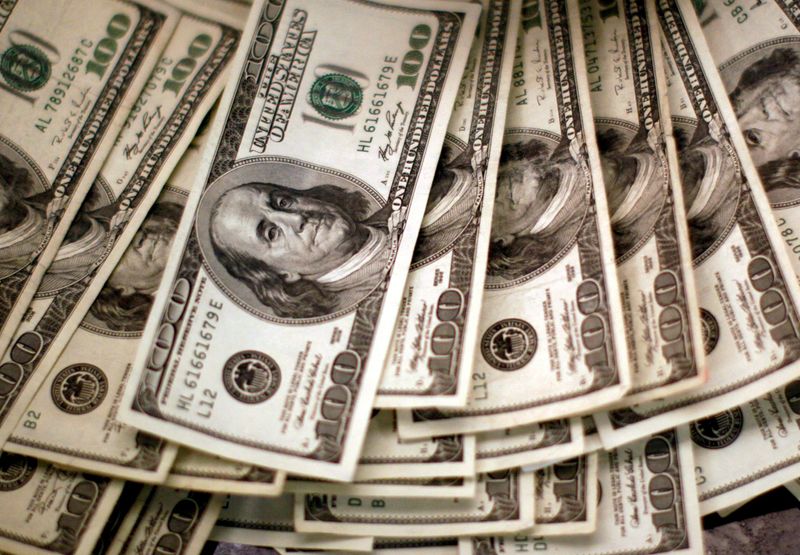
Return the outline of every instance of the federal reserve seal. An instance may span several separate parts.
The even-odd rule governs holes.
[[[65,413],[77,415],[85,414],[93,410],[103,402],[108,390],[108,382],[104,373],[98,368],[89,364],[75,364],[65,368],[58,373],[51,387],[51,394],[54,404]]]
[[[694,443],[700,447],[708,449],[721,449],[733,443],[739,436],[743,428],[744,420],[742,410],[737,407],[694,422],[690,426],[690,435]]]
[[[354,114],[360,108],[363,98],[363,92],[355,80],[342,74],[331,73],[319,77],[313,84],[309,93],[309,103],[324,117],[334,120],[342,119]]]
[[[51,65],[46,55],[38,48],[31,45],[22,44],[13,46],[4,51],[0,60],[0,72],[8,85],[19,91],[25,92],[37,90],[46,84],[51,74]]]
[[[494,368],[503,371],[514,371],[524,366],[531,360],[537,349],[537,334],[531,325],[521,319],[505,319],[496,323],[484,332],[481,342],[481,351],[486,362]]]
[[[226,389],[231,396],[244,403],[253,404],[265,401],[272,397],[280,385],[280,369],[277,363],[270,357],[264,353],[253,351],[242,351],[229,358],[223,369],[223,382]]]
[[[708,310],[701,308],[700,311],[702,336],[703,340],[705,354],[709,354],[713,351],[717,344],[720,336],[718,323],[715,317]]]
[[[20,488],[30,480],[37,467],[37,460],[31,457],[4,452],[0,456],[0,492],[12,491]]]

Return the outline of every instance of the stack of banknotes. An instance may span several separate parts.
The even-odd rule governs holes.
[[[781,484],[800,492],[800,4],[793,0],[215,0],[0,0],[0,552],[23,554],[195,554],[210,540],[296,551],[394,553],[412,555],[703,553],[701,516],[727,510]]]

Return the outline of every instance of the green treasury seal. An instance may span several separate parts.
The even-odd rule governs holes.
[[[8,85],[22,92],[37,90],[46,84],[51,74],[51,65],[45,54],[39,49],[31,45],[16,45],[7,49],[0,58],[0,72]]]
[[[363,93],[357,82],[353,79],[344,75],[331,73],[321,76],[313,83],[309,95],[309,100],[312,106],[324,117],[335,120],[346,118],[356,112],[362,103]]]

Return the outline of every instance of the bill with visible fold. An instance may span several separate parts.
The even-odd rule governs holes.
[[[594,533],[584,535],[549,537],[519,535],[493,538],[461,538],[460,555],[496,555],[539,551],[558,554],[595,555],[614,553],[665,553],[703,555],[703,533],[696,494],[691,446],[687,438],[673,430],[660,433],[608,452],[598,454],[599,459],[598,476],[602,493],[597,511],[597,527]]]
[[[597,523],[597,510],[599,498],[598,489],[598,453],[563,461],[534,472],[535,488],[535,510],[533,535],[549,537],[568,535],[590,534],[595,531]]]
[[[545,465],[550,461],[567,459],[583,453],[583,434],[580,419],[571,418],[522,426],[477,434],[475,472],[482,473],[501,469],[525,466],[529,468],[535,465]]]
[[[703,327],[704,349],[709,370],[707,382],[689,392],[670,398],[594,415],[604,446],[609,447],[624,444],[662,429],[705,417],[762,395],[796,378],[800,364],[800,323],[797,309],[800,290],[758,175],[695,14],[691,1],[657,0],[656,5],[665,43],[668,92],[674,133],[677,141],[692,248],[697,293]]]
[[[597,0],[583,3],[582,18],[591,101],[614,241],[630,365],[632,387],[622,402],[626,405],[665,397],[690,390],[705,382],[706,374],[700,318],[695,287],[690,244],[675,145],[672,134],[658,20],[653,3],[642,0],[620,0],[611,6]]]
[[[330,495],[316,495],[296,496],[294,517],[295,526],[299,531],[340,534],[368,534],[378,537],[435,537],[445,535],[481,534],[480,530],[501,530],[512,532],[530,528],[533,524],[534,501],[532,473],[521,473],[516,469],[479,475],[476,496],[465,499],[435,499],[429,500]]]
[[[179,555],[194,555],[200,553],[206,542],[222,506],[223,496],[205,493],[153,486],[143,488],[121,523],[115,535],[102,555],[138,555],[145,553]]]
[[[476,336],[482,301],[496,181],[520,12],[520,0],[480,0],[483,12],[448,127],[448,133],[435,175],[416,246],[388,356],[376,399],[376,406],[397,407],[464,406],[467,400]]]
[[[270,497],[279,495],[283,490],[286,477],[285,471],[279,471],[221,458],[212,455],[182,447],[178,451],[176,458],[164,481],[164,485],[177,488],[220,493]]]
[[[523,16],[511,90],[494,207],[487,279],[468,403],[464,409],[421,409],[399,412],[400,435],[405,438],[495,430],[565,417],[617,401],[628,389],[630,380],[612,239],[592,121],[578,6],[568,2],[542,2],[540,11]]]
[[[162,3],[149,0],[31,0],[6,3],[0,23],[0,103],[3,107],[3,128],[0,137],[0,328],[0,353],[6,352],[23,317],[84,198],[97,175],[177,23],[178,13]],[[27,377],[21,366],[38,346],[22,343],[11,350],[12,362],[1,366],[4,386],[0,391],[0,412],[7,409],[8,397],[15,398],[15,386]]]
[[[731,101],[741,130],[761,179],[795,273],[800,275],[800,193],[794,177],[800,169],[797,157],[800,152],[800,129],[798,115],[800,99],[800,15],[793,0],[762,0],[751,5],[743,4],[739,13],[735,14],[721,1],[708,1],[695,4],[702,30],[707,38],[709,49]]]
[[[470,498],[476,496],[477,479],[474,475],[463,477],[388,479],[356,482],[329,482],[292,476],[286,481],[285,491],[300,494],[330,494],[344,496],[357,496],[403,498]]]
[[[725,410],[706,418],[690,423],[688,427],[693,444],[697,484],[701,513],[705,515],[747,501],[800,475],[800,430],[797,425],[800,415],[800,380],[794,380],[785,386],[761,396],[745,404]]]
[[[327,479],[348,480],[354,475],[441,146],[481,7],[470,3],[408,0],[395,2],[291,0],[268,2],[255,2],[215,121],[198,180],[190,197],[178,234],[119,413],[120,420],[173,441],[254,464]]]
[[[0,493],[0,550],[11,553],[24,553],[28,555],[63,553],[75,555],[90,555],[119,497],[123,487],[122,481],[64,469],[33,458],[2,452],[0,456],[0,467],[3,471]]]
[[[296,531],[293,523],[294,498],[293,494],[285,494],[275,499],[263,499],[235,495],[228,498],[225,502],[215,525],[211,532],[210,539],[222,542],[261,546],[277,546],[296,549],[351,551],[371,551],[373,547],[373,537],[351,537],[338,535],[301,533]]]

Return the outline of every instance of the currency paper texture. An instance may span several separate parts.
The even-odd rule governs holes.
[[[466,477],[404,478],[372,480],[349,482],[332,482],[293,476],[286,481],[285,491],[300,494],[328,494],[357,497],[404,498],[422,498],[426,499],[443,498],[471,498],[476,495],[477,487],[477,478],[473,475]]]
[[[188,194],[196,176],[200,148],[207,134],[208,124],[197,130],[222,88],[225,71],[240,37],[236,19],[218,12],[214,21],[183,11],[179,28],[170,40],[119,140],[79,213],[29,309],[29,318],[18,330],[19,340],[31,344],[26,338],[42,338],[41,351],[23,366],[29,377],[8,400],[14,403],[0,427],[0,437],[10,433],[10,450],[62,464],[138,481],[162,482],[174,456],[174,447],[166,447],[165,442],[117,422],[115,417],[151,304],[156,293]]]
[[[589,455],[566,460],[536,471],[534,475],[535,485],[535,510],[533,535],[548,537],[566,535],[589,534],[595,531],[597,523],[597,510],[599,497],[598,488],[598,454]]]
[[[376,406],[403,407],[462,406],[466,403],[483,292],[497,174],[520,12],[520,0],[481,0],[483,12],[448,128],[448,134],[435,175],[402,301],[393,339],[376,400]]]
[[[460,555],[497,555],[539,551],[558,554],[593,555],[605,555],[611,553],[669,553],[690,555],[703,555],[702,530],[695,488],[691,446],[686,438],[674,431],[666,431],[599,455],[598,474],[602,493],[597,511],[597,529],[593,534],[551,537],[518,535],[492,538],[461,538]]]
[[[800,352],[797,303],[799,289],[757,172],[712,59],[690,1],[657,0],[656,4],[667,52],[668,96],[679,154],[692,248],[697,292],[703,326],[704,349],[709,370],[707,383],[687,393],[594,416],[605,447],[620,445],[658,430],[702,418],[764,394],[796,377]]]
[[[400,412],[400,436],[409,438],[500,429],[564,417],[618,400],[629,388],[628,365],[612,240],[591,114],[577,4],[568,2],[542,2],[540,11],[523,17],[510,98],[495,201],[484,306],[480,322],[469,401],[465,409],[423,409]]]
[[[3,129],[0,138],[0,211],[0,353],[5,353],[28,306],[92,183],[95,179],[176,24],[178,14],[164,4],[148,0],[30,0],[4,4],[0,24],[0,103],[3,107]],[[0,366],[4,384],[0,392],[0,410],[4,410],[18,383],[27,377],[23,365],[42,342],[37,340],[33,345],[18,342],[11,351],[12,363]]]
[[[624,399],[625,404],[661,398],[691,389],[705,382],[706,374],[700,319],[696,296],[689,238],[674,141],[668,139],[671,135],[658,20],[652,3],[641,0],[619,0],[611,4],[598,1],[583,3],[582,19],[592,106],[614,240],[630,364],[632,387]]]
[[[120,420],[174,441],[251,463],[334,480],[350,480],[355,470],[441,145],[481,7],[469,3],[289,0],[265,3],[254,4],[211,135],[217,139],[205,150],[201,181],[195,184],[148,325],[120,411]]]

